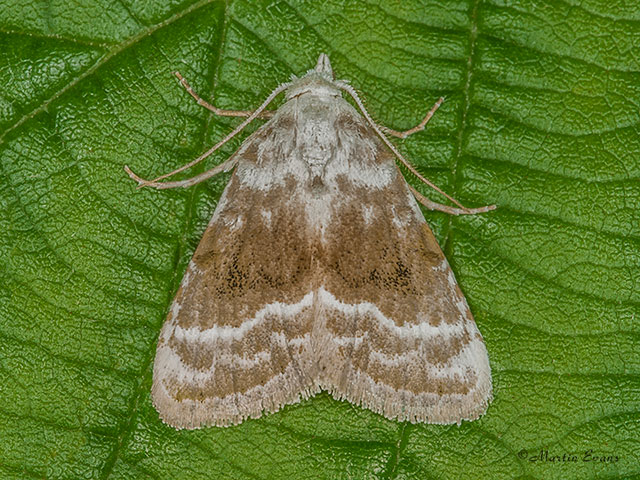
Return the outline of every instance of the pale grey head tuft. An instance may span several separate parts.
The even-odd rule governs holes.
[[[319,74],[331,81],[334,80],[334,76],[330,61],[328,55],[321,53],[318,59],[316,66],[314,70]]]

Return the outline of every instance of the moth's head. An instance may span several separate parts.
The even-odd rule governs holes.
[[[292,84],[286,91],[286,96],[287,100],[306,93],[311,93],[323,96],[331,96],[336,97],[341,96],[340,90],[336,85],[334,78],[334,74],[331,66],[329,58],[326,54],[322,53],[319,57],[315,68],[308,71],[303,77],[299,78],[292,76]]]

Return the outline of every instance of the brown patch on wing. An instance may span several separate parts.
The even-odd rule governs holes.
[[[326,266],[325,277],[325,287],[344,303],[355,304],[365,301],[374,303],[386,317],[391,318],[399,326],[417,322],[417,314],[424,312],[430,323],[437,327],[441,322],[456,323],[461,315],[455,307],[455,298],[443,294],[451,290],[446,274],[434,275],[434,271],[446,260],[426,223],[416,218],[416,211],[409,202],[410,198],[403,178],[398,174],[392,184],[382,191],[355,187],[345,181],[341,188],[342,194],[354,201],[345,201],[336,211],[336,220],[326,235],[327,241],[323,248],[322,264]],[[363,208],[369,208],[371,212],[368,223],[363,214]]]
[[[178,298],[184,311],[180,318],[180,324],[184,327],[209,328],[213,325],[228,326],[238,326],[245,318],[252,318],[255,313],[266,304],[278,300],[283,303],[295,303],[311,290],[312,251],[306,227],[294,205],[284,205],[281,199],[287,197],[284,186],[258,193],[242,186],[233,178],[227,188],[226,197],[234,199],[233,204],[228,204],[217,220],[207,228],[193,258],[194,266],[204,273],[193,280],[193,285]],[[268,222],[262,215],[270,215]]]

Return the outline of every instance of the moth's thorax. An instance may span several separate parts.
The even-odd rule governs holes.
[[[337,143],[337,132],[336,119],[343,106],[346,102],[342,99],[341,93],[327,74],[313,70],[303,77],[294,81],[292,85],[287,91],[286,97],[295,123],[295,150],[301,161],[308,167],[311,181],[319,182],[323,175],[325,166],[334,156]]]
[[[336,99],[313,93],[306,93],[293,99],[295,112],[294,116],[295,128],[295,151],[299,157],[309,170],[310,180],[318,183],[324,175],[326,165],[334,159],[338,142],[338,133],[336,121],[341,110],[340,105],[336,105]]]
[[[282,106],[259,134],[260,141],[253,155],[247,155],[244,148],[239,151],[238,180],[247,187],[265,190],[276,185],[288,185],[290,193],[322,198],[330,204],[332,200],[326,197],[346,183],[376,190],[387,186],[398,174],[393,157],[382,149],[381,144],[364,119],[340,94],[339,90],[332,88],[328,80],[312,76],[315,81],[305,84],[308,90],[292,97]],[[377,166],[372,171],[370,165]]]

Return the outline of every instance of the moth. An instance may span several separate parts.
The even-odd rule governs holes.
[[[492,399],[491,373],[486,347],[448,262],[423,217],[417,201],[429,208],[456,215],[488,212],[496,206],[467,209],[419,174],[403,157],[385,135],[403,137],[423,129],[443,99],[439,100],[419,125],[402,133],[375,124],[355,91],[346,81],[335,80],[328,56],[321,53],[315,69],[276,88],[256,111],[222,111],[200,98],[177,72],[180,82],[199,103],[218,115],[247,117],[228,136],[192,162],[155,180],[144,180],[125,166],[125,170],[139,185],[160,189],[192,186],[231,168],[233,173],[187,269],[159,336],[153,372],[152,401],[162,420],[175,428],[195,429],[204,426],[228,426],[278,410],[325,389],[337,400],[344,399],[398,421],[451,424],[480,417]],[[204,159],[257,118],[268,118],[227,161],[208,171],[182,181],[162,181]],[[399,159],[416,176],[455,203],[457,208],[428,200],[405,181],[395,161]],[[265,110],[269,103],[283,91],[287,100],[276,112]],[[344,91],[351,96],[358,110],[342,97]]]

